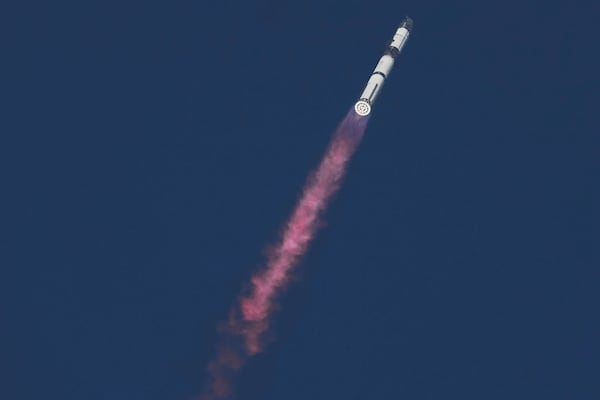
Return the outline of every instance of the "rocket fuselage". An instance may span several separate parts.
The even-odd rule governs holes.
[[[371,108],[375,101],[382,87],[394,64],[395,60],[399,55],[413,27],[413,20],[407,16],[396,31],[390,44],[383,55],[380,59],[367,83],[367,84],[355,106],[355,112],[362,116],[366,116],[371,112]]]

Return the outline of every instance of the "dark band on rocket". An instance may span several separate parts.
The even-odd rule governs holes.
[[[391,46],[389,46],[386,51],[385,54],[389,55],[394,59],[398,57],[400,53],[399,49],[395,47]]]

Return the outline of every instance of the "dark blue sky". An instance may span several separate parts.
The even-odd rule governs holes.
[[[316,165],[335,126],[355,100],[403,15],[413,16],[416,27],[374,110],[365,140],[352,163],[348,177],[302,267],[301,278],[284,297],[276,323],[276,343],[249,364],[239,380],[239,400],[262,399],[600,399],[598,232],[598,29],[599,5],[592,1],[327,1],[98,1],[20,2],[1,11],[0,147],[2,179],[0,236],[0,398],[8,400],[188,400],[200,391],[216,339],[215,324],[224,317],[247,277],[262,263],[264,246],[273,240],[295,202],[308,171]]]

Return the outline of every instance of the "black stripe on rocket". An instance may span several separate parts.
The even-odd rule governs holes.
[[[368,98],[369,103],[371,103],[372,98],[376,91],[379,85],[377,84],[376,83],[371,93]]]

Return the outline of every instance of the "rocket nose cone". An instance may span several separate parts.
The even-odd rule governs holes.
[[[402,22],[400,26],[405,28],[409,31],[411,31],[413,28],[413,20],[409,17],[407,16]]]

